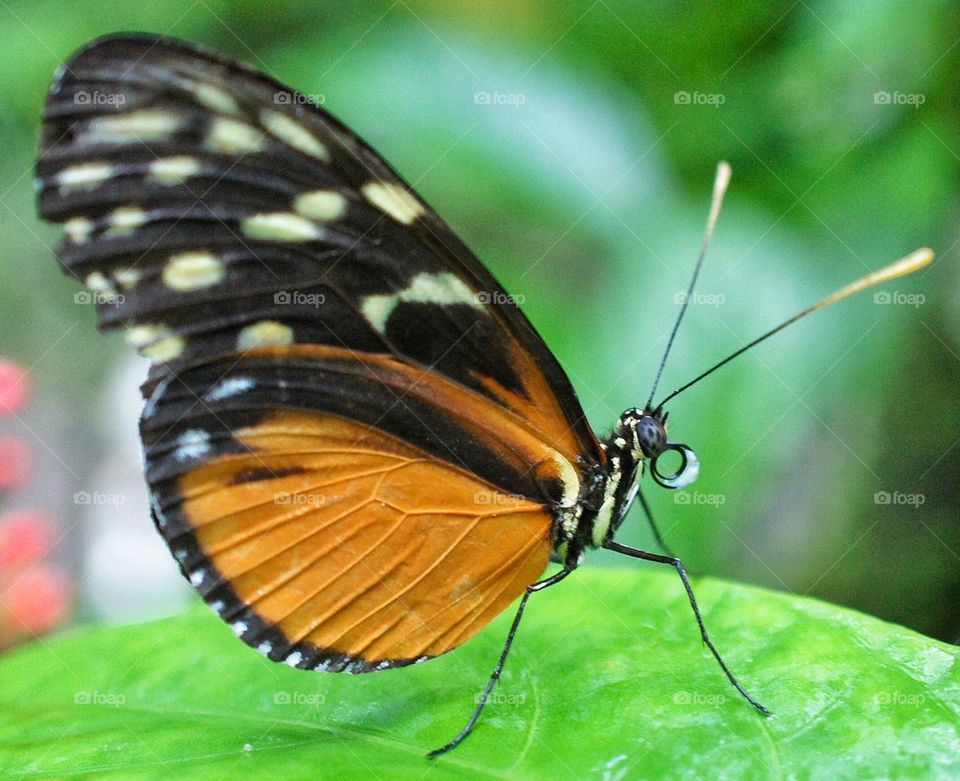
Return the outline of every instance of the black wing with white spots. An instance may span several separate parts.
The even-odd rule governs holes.
[[[125,327],[128,340],[155,362],[146,393],[177,371],[255,348],[307,343],[388,355],[447,377],[509,409],[572,461],[579,455],[602,458],[570,384],[558,363],[512,300],[435,212],[365,143],[303,95],[259,73],[192,44],[153,35],[120,35],[97,40],[76,54],[59,72],[45,104],[42,150],[37,168],[41,216],[64,224],[66,235],[59,254],[66,268],[97,294],[102,327]]]

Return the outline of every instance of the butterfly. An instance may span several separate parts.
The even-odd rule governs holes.
[[[768,712],[732,675],[707,634],[689,579],[678,557],[626,547],[613,539],[636,497],[657,530],[638,485],[646,462],[656,483],[675,490],[695,480],[700,464],[689,446],[669,439],[663,402],[625,411],[606,438],[596,436],[563,369],[518,306],[436,212],[367,144],[304,95],[212,51],[169,37],[123,33],[95,40],[75,54],[56,74],[44,107],[41,153],[37,163],[39,213],[66,229],[58,254],[66,271],[84,282],[95,300],[102,329],[125,329],[127,341],[151,361],[140,427],[153,520],[187,579],[240,639],[272,660],[305,670],[362,674],[419,663],[459,647],[520,598],[500,659],[465,729],[431,756],[448,751],[468,736],[498,679],[530,596],[562,581],[579,567],[587,550],[600,547],[676,568],[705,641],[733,686],[759,711]],[[816,304],[708,370],[700,378],[804,314],[930,261],[931,253],[923,249]],[[730,172],[722,165],[693,290]],[[666,453],[679,465],[662,469]],[[560,569],[544,577],[552,560]]]

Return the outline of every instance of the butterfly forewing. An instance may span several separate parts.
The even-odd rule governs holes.
[[[389,354],[443,375],[515,412],[520,420],[574,462],[578,454],[603,458],[569,383],[552,355],[510,298],[439,217],[372,149],[304,96],[256,72],[186,43],[152,36],[119,36],[98,41],[76,55],[62,70],[47,100],[39,173],[41,214],[65,223],[67,234],[60,254],[68,269],[101,296],[100,318],[105,327],[126,326],[129,340],[156,363],[153,382],[178,369],[258,346],[311,343]]]
[[[541,574],[550,554],[559,512],[577,502],[582,462],[604,459],[565,375],[516,305],[438,216],[380,157],[336,120],[296,92],[255,71],[183,42],[151,36],[118,36],[96,41],[64,65],[48,95],[38,172],[40,212],[67,229],[60,255],[65,267],[97,293],[101,326],[126,328],[128,340],[153,361],[141,425],[154,518],[188,578],[243,639],[274,659],[317,669],[365,671],[441,654],[470,637]]]

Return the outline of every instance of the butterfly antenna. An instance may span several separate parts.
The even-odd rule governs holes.
[[[930,248],[921,248],[879,270],[866,275],[834,292],[768,331],[734,352],[664,398],[657,407],[658,411],[673,398],[753,347],[806,316],[816,311],[827,307],[861,291],[881,283],[912,273],[929,264],[935,256]]]
[[[731,169],[728,163],[721,161],[718,165],[714,183],[711,206],[699,256],[687,289],[686,295],[669,337],[668,342],[658,368],[645,408],[649,410],[660,381],[664,367],[677,333],[688,307],[712,237],[718,216],[731,175]]]

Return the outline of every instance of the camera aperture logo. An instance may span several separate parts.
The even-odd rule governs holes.
[[[126,701],[126,695],[119,693],[92,691],[78,691],[74,693],[73,701],[75,705],[85,706],[89,705],[105,707],[120,707],[124,705]]]
[[[884,305],[903,305],[912,306],[918,308],[927,302],[924,294],[920,293],[905,293],[897,291],[878,290],[874,294],[873,300],[875,304]]]
[[[320,93],[293,93],[285,91],[278,91],[274,93],[273,101],[277,105],[295,106],[312,104],[319,106],[325,104],[325,95]]]
[[[298,691],[278,691],[274,693],[273,702],[276,705],[307,706],[319,707],[325,704],[326,698],[324,694]]]
[[[479,491],[474,494],[474,503],[478,505],[512,507],[529,502],[529,499],[521,495],[487,491]]]
[[[296,306],[310,306],[317,308],[325,304],[326,300],[325,294],[300,291],[295,290],[293,291],[277,291],[274,295],[274,304],[285,306],[289,305]]]
[[[120,306],[125,303],[126,298],[123,294],[112,291],[98,291],[82,290],[73,294],[73,303],[77,305],[90,306],[88,305],[109,306]]]
[[[114,92],[106,92],[97,90],[91,91],[81,90],[74,93],[73,100],[76,105],[89,106],[110,106],[119,107],[124,105],[126,101],[126,95]]]
[[[119,506],[125,502],[125,495],[121,494],[113,494],[96,491],[92,492],[84,491],[79,491],[74,494],[73,500],[75,505],[106,506]]]
[[[691,305],[718,307],[726,303],[725,295],[721,293],[709,293],[697,291],[690,293],[686,291],[675,292],[674,299],[675,304],[680,305],[687,303]]]
[[[924,704],[926,699],[925,695],[918,693],[914,694],[894,691],[876,693],[873,698],[873,704],[880,706],[901,706],[918,707]]]
[[[320,507],[326,503],[327,499],[325,495],[317,493],[300,493],[278,492],[274,495],[273,502],[278,505],[303,506]]]
[[[502,291],[479,291],[474,295],[477,303],[485,305],[499,305],[497,306],[511,305],[522,306],[525,302],[525,296],[522,294],[508,294]]]
[[[671,698],[674,703],[678,705],[713,706],[719,706],[724,704],[727,699],[725,695],[717,693],[707,693],[692,691],[676,691]]]
[[[673,494],[675,504],[687,505],[706,506],[716,508],[724,504],[726,500],[725,494],[715,493],[705,493],[697,491],[678,491]]]
[[[926,500],[925,494],[919,493],[905,493],[898,491],[889,492],[887,491],[879,491],[874,494],[874,503],[878,505],[885,505],[908,506],[918,508],[924,504]]]
[[[510,106],[518,108],[526,103],[526,95],[522,93],[518,93],[495,91],[479,90],[473,94],[473,102],[478,105],[497,106]]]
[[[925,104],[926,100],[925,94],[921,93],[905,93],[897,91],[890,92],[881,90],[874,93],[874,103],[877,105],[902,105],[911,106],[916,109]]]
[[[676,105],[695,106],[709,106],[717,109],[725,103],[727,97],[722,93],[705,93],[697,91],[692,92],[681,90],[674,93],[674,102]]]
[[[522,693],[499,692],[495,690],[486,695],[482,692],[475,695],[474,703],[477,704],[485,703],[486,706],[522,706],[526,699],[526,695]]]

